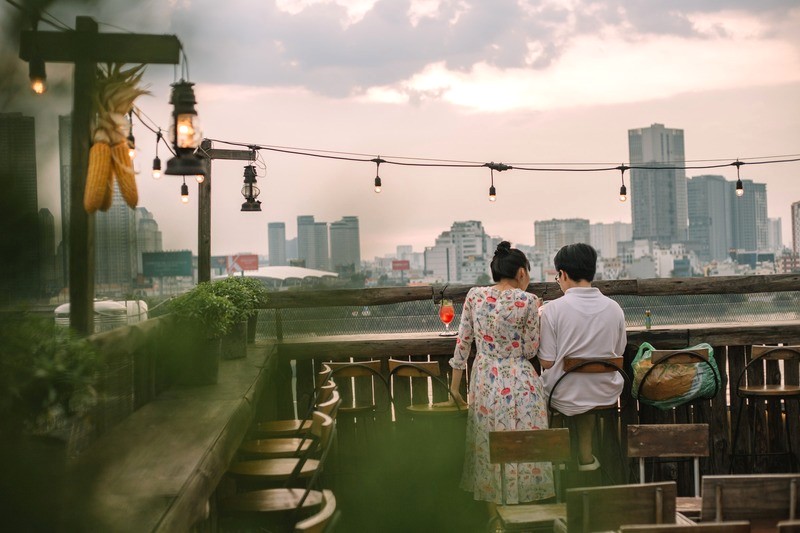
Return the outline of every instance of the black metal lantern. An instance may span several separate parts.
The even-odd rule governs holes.
[[[242,188],[241,192],[245,200],[241,207],[241,211],[246,212],[261,212],[261,202],[256,199],[261,192],[257,186],[255,165],[247,165],[244,169],[244,185]]]
[[[193,89],[193,83],[182,80],[173,84],[170,102],[173,106],[173,113],[169,133],[169,137],[176,155],[167,162],[165,173],[169,175],[206,175],[206,169],[203,160],[195,154],[202,140],[202,134],[195,106],[196,101]]]

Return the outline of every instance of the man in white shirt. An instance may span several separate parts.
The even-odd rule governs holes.
[[[591,285],[596,271],[597,252],[588,244],[578,243],[562,247],[553,259],[558,272],[556,279],[564,295],[546,305],[542,311],[539,356],[543,372],[541,376],[548,396],[563,373],[563,361],[566,356],[591,359],[622,356],[627,342],[624,315],[620,306]],[[577,434],[579,471],[596,470],[600,465],[592,451],[592,436],[596,416],[587,413],[590,409],[615,403],[623,389],[624,379],[618,372],[602,373],[574,373],[560,383],[552,400],[552,408],[567,416],[575,416]]]

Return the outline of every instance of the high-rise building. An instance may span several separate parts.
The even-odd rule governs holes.
[[[475,283],[478,277],[489,272],[489,266],[494,249],[493,244],[496,240],[486,234],[481,222],[477,221],[453,222],[450,230],[438,235],[435,246],[426,248],[425,253],[425,271],[436,280],[451,282]]]
[[[612,223],[600,223],[590,224],[589,230],[590,234],[589,244],[594,247],[600,258],[613,258],[617,257],[617,243],[621,241],[630,241],[632,238],[632,227],[631,223],[616,222]]]
[[[688,182],[688,214],[689,218],[688,239],[688,247],[696,253],[699,259],[705,262],[715,260],[720,261],[729,257],[729,250],[733,244],[733,203],[736,199],[730,195],[730,184],[723,176],[715,175],[702,175],[692,177]]]
[[[792,234],[792,248],[794,256],[800,256],[800,201],[792,203],[791,208]]]
[[[45,297],[49,297],[57,294],[61,287],[59,272],[56,260],[55,229],[55,222],[52,214],[46,207],[39,210],[39,255],[41,295]]]
[[[287,259],[287,247],[285,226],[285,222],[270,222],[268,225],[268,244],[269,266],[285,266],[288,264]]]
[[[555,254],[559,249],[565,245],[576,243],[589,243],[591,239],[589,219],[553,219],[545,221],[535,221],[534,225],[535,243],[536,249],[548,254]]]
[[[39,216],[38,209],[35,130],[34,118],[17,113],[0,113],[0,186],[2,190],[0,197],[0,279],[0,301],[35,298],[39,294],[40,284],[39,251]]]
[[[113,296],[123,296],[130,291],[139,271],[139,254],[137,244],[137,231],[135,217],[136,211],[128,207],[115,182],[112,204],[111,208],[106,212],[98,211],[95,216],[95,274],[96,292]]]
[[[70,186],[71,180],[71,146],[72,142],[71,119],[71,115],[59,115],[59,128],[58,132],[59,142],[60,194],[61,220],[61,236],[62,244],[60,247],[62,252],[60,256],[62,260],[61,266],[65,280],[69,280],[69,229],[71,202]]]
[[[669,168],[676,166],[685,167],[684,132],[680,129],[665,128],[663,124],[653,124],[649,127],[628,130],[630,165],[653,167],[648,169],[630,169],[630,189],[633,231],[633,239],[647,239],[661,242],[665,244],[686,240],[688,223],[687,184],[684,170]]]
[[[330,223],[330,238],[331,266],[334,271],[339,272],[357,272],[361,270],[359,223],[358,217],[354,216],[345,216],[341,220]]]
[[[328,227],[326,222],[316,222],[313,216],[297,216],[298,234],[298,259],[304,262],[307,268],[323,270],[329,270],[329,264]]]
[[[768,232],[768,245],[767,249],[772,251],[779,252],[783,250],[782,231],[782,222],[781,218],[768,218],[767,222]]]
[[[136,220],[136,240],[138,252],[137,256],[138,269],[138,273],[143,273],[142,258],[142,253],[153,252],[159,252],[163,251],[162,235],[157,222],[151,212],[143,207],[138,207],[135,214]]]
[[[744,188],[744,194],[740,197],[735,196],[735,182],[728,182],[729,194],[733,208],[733,237],[732,248],[743,251],[766,251],[768,246],[767,211],[766,184],[760,183],[755,183],[751,180],[741,180]]]

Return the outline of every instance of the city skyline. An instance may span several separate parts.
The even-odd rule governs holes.
[[[399,8],[387,1],[324,1],[232,2],[223,17],[213,16],[204,1],[155,4],[135,11],[114,0],[80,8],[55,2],[49,11],[72,26],[77,14],[96,16],[103,31],[116,31],[108,23],[145,33],[176,33],[183,42],[196,86],[197,107],[206,137],[250,143],[351,152],[387,159],[399,156],[513,164],[571,162],[594,166],[615,166],[628,161],[628,130],[659,124],[685,131],[685,161],[690,162],[796,154],[800,141],[800,38],[796,31],[800,10],[788,3],[753,6],[699,2],[687,10],[651,5],[658,13],[644,13],[633,7],[601,1],[588,14],[580,5],[540,4],[537,16],[518,5],[498,7],[490,2],[471,2],[458,7],[447,3],[412,1]],[[242,164],[215,160],[212,205],[212,255],[223,255],[245,250],[267,254],[269,221],[287,221],[287,239],[296,238],[292,221],[307,213],[329,222],[349,214],[360,218],[362,258],[386,255],[403,243],[422,251],[454,220],[482,220],[487,232],[517,243],[533,243],[533,221],[582,217],[599,223],[631,222],[631,202],[618,203],[619,172],[494,172],[497,203],[488,203],[489,169],[420,168],[380,165],[383,190],[379,196],[371,191],[376,165],[260,151],[267,170],[259,169],[262,213],[240,213]],[[36,117],[40,207],[51,210],[60,241],[57,141],[58,115],[68,114],[71,106],[70,68],[47,64],[52,90],[38,99],[20,90],[5,99],[3,111],[18,110]],[[140,204],[152,212],[164,234],[164,249],[196,249],[196,189],[191,187],[189,205],[179,204],[179,180],[165,176],[157,182],[149,177],[156,137],[135,121]],[[791,245],[791,204],[798,200],[799,163],[742,166],[740,177],[767,185],[767,217],[782,219],[784,244]],[[136,103],[159,127],[168,128],[171,67],[149,66],[144,79],[152,93]],[[3,57],[18,75],[6,77],[4,88],[24,86],[27,66],[16,57],[16,28],[4,27]],[[686,178],[714,172],[735,181],[736,169],[686,170]],[[17,11],[3,3],[0,14],[5,22]],[[536,21],[546,14],[550,23],[546,28]],[[489,31],[478,31],[484,21],[492,20]],[[262,61],[238,61],[255,53]],[[636,188],[628,181],[629,194],[635,199]],[[263,24],[272,31],[256,31]]]

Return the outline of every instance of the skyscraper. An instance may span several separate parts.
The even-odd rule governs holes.
[[[630,189],[633,231],[633,239],[646,239],[658,241],[666,244],[686,240],[688,223],[687,184],[684,170],[668,168],[674,166],[685,166],[684,137],[684,130],[667,128],[662,124],[653,124],[649,127],[629,130],[629,158],[631,166],[635,165],[653,167],[649,169],[630,169]]]
[[[61,220],[61,237],[62,243],[61,247],[62,269],[65,281],[69,279],[69,229],[71,202],[70,188],[71,178],[71,146],[72,142],[71,115],[59,115],[59,129],[58,131],[59,141],[60,192]]]
[[[437,238],[435,246],[426,248],[425,253],[425,271],[437,280],[448,282],[458,281],[466,283],[474,283],[480,275],[489,273],[489,265],[494,250],[491,246],[494,240],[486,234],[481,222],[477,221],[464,221],[453,223],[449,231],[442,232]]]
[[[782,222],[781,218],[768,218],[767,224],[768,230],[768,250],[779,252],[783,251],[782,230]]]
[[[590,225],[588,219],[553,219],[545,221],[534,221],[535,244],[536,249],[547,254],[555,254],[562,246],[575,243],[590,243]]]
[[[268,225],[268,244],[269,266],[284,266],[288,264],[287,259],[287,248],[285,226],[285,222],[270,222]]]
[[[139,256],[137,244],[137,232],[135,218],[136,211],[127,206],[115,182],[113,197],[113,204],[107,212],[97,212],[95,216],[95,227],[96,231],[95,246],[96,261],[95,268],[95,280],[98,294],[103,293],[115,296],[121,296],[130,291],[139,271]]]
[[[731,185],[723,176],[715,175],[693,176],[688,182],[688,209],[689,223],[688,234],[689,248],[695,251],[701,261],[724,260],[729,256],[729,250],[733,245],[733,204],[737,199],[731,195],[730,189]]]
[[[330,223],[330,238],[331,266],[334,271],[339,272],[357,272],[361,270],[359,223],[358,217],[354,216],[345,216],[341,220]]]
[[[0,113],[0,186],[2,190],[0,197],[0,288],[0,301],[36,298],[40,287],[39,246],[39,215],[38,210],[35,129],[34,118],[17,113]]]
[[[151,252],[163,252],[162,233],[159,229],[158,224],[153,215],[150,211],[143,207],[138,207],[135,212],[136,224],[136,233],[138,273],[143,273],[142,260],[142,253]]]
[[[733,208],[733,242],[732,247],[738,250],[749,251],[766,251],[768,246],[766,183],[755,183],[751,180],[741,180],[744,188],[744,194],[740,197],[735,196],[735,182],[728,182],[729,194]]]
[[[59,270],[56,263],[55,228],[54,217],[48,209],[43,208],[39,210],[39,241],[40,247],[39,251],[40,279],[40,294],[46,297],[55,295],[61,287],[60,281]]]
[[[298,259],[305,261],[306,268],[325,270],[329,270],[329,263],[328,230],[327,223],[323,222],[315,222],[314,216],[297,216],[298,234]]]

